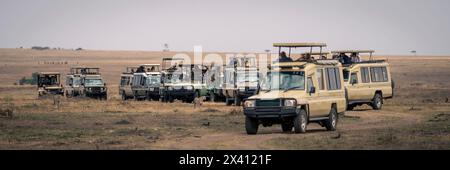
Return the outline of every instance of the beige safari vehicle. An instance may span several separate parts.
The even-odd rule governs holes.
[[[133,79],[133,75],[136,71],[138,67],[134,66],[135,67],[126,67],[125,73],[124,71],[121,75],[121,77],[119,87],[119,95],[121,95],[121,99],[124,100],[126,100],[134,98],[134,96],[131,86]]]
[[[346,92],[347,106],[347,110],[353,110],[354,107],[366,104],[370,105],[374,110],[378,110],[382,109],[383,101],[384,99],[388,99],[393,97],[394,93],[394,83],[391,76],[389,63],[384,60],[372,60],[372,56],[373,50],[348,50],[344,51],[333,51],[332,53],[336,56],[343,54],[349,54],[354,57],[356,55],[358,58],[360,53],[370,53],[370,59],[366,61],[363,61],[359,58],[358,61],[350,61],[350,63],[345,63],[343,71],[344,79],[345,83],[344,84]],[[341,59],[340,61],[345,61]]]
[[[224,74],[224,83],[222,87],[223,96],[225,96],[226,101],[226,105],[231,106],[232,102],[237,106],[241,106],[242,101],[253,95],[257,92],[259,81],[259,72],[256,61],[256,56],[248,57],[250,56],[243,56],[241,57],[234,57],[230,59],[230,63],[225,67]]]
[[[309,123],[317,123],[331,131],[336,130],[338,119],[338,114],[345,111],[346,105],[341,63],[335,60],[295,61],[281,61],[273,63],[265,81],[261,84],[261,88],[258,94],[247,99],[244,103],[244,113],[246,117],[245,124],[247,134],[256,134],[261,123],[265,127],[275,124],[281,124],[282,132],[290,132],[294,128],[294,133],[305,133]],[[299,48],[306,47],[312,48],[317,47],[323,48],[327,44],[317,43],[283,43],[281,44],[274,44],[275,47]]]
[[[39,72],[37,76],[37,83],[38,93],[38,97],[42,97],[48,95],[64,95],[64,91],[63,87],[61,83],[60,73],[56,72]]]

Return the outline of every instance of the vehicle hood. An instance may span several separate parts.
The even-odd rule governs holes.
[[[265,91],[262,91],[258,94],[251,97],[248,99],[258,99],[267,100],[271,99],[288,98],[293,98],[298,100],[303,98],[303,99],[307,97],[307,96],[306,92],[295,90],[284,92],[284,90],[273,90],[269,92]]]

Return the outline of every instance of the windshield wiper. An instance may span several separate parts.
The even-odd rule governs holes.
[[[301,87],[302,86],[293,86],[295,87],[290,87],[284,90],[284,92],[288,92],[286,91],[297,89]]]

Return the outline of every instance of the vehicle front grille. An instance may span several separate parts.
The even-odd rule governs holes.
[[[273,100],[256,100],[255,106],[256,105],[258,107],[277,107],[281,106],[281,100],[279,99],[275,99]]]
[[[101,87],[95,87],[91,88],[91,91],[95,93],[101,92]]]

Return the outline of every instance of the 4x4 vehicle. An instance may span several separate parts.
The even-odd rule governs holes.
[[[205,76],[206,77],[206,81],[208,92],[209,100],[213,102],[218,101],[224,101],[225,97],[223,92],[224,76],[224,72],[225,66],[213,66],[209,67],[207,72]]]
[[[98,68],[82,68],[84,69],[80,69],[81,77],[81,96],[86,97],[98,98],[100,99],[107,100],[107,88],[106,83],[104,83],[103,79],[100,73],[100,69]]]
[[[60,81],[60,73],[56,72],[41,72],[37,74],[37,81],[38,93],[38,97],[42,97],[49,94],[54,95],[64,95],[64,92],[63,87]]]
[[[120,84],[119,85],[119,95],[121,95],[122,100],[127,100],[134,97],[133,90],[132,92],[131,86],[133,79],[133,75],[136,71],[138,67],[126,67],[126,71],[121,74]]]
[[[71,71],[66,75],[66,84],[64,88],[66,97],[71,97],[80,96],[82,92],[81,83],[83,75],[82,72],[84,73],[85,69],[85,67],[73,67],[69,70]]]
[[[245,124],[247,134],[256,134],[261,123],[264,127],[276,124],[281,124],[283,132],[290,132],[294,128],[295,133],[305,133],[307,128],[307,124],[314,122],[319,124],[328,130],[332,131],[336,129],[338,120],[338,114],[344,112],[346,107],[345,94],[343,85],[342,64],[335,60],[316,60],[314,61],[297,61],[275,62],[273,63],[265,81],[261,85],[261,90],[258,94],[247,99],[244,103],[244,113],[246,117]],[[317,43],[279,43],[273,45],[280,48],[280,53],[282,47],[293,48],[310,47],[308,48],[318,47],[322,48],[327,44]]]
[[[352,60],[344,64],[343,73],[344,77],[347,102],[347,110],[353,110],[354,107],[366,104],[370,105],[375,110],[382,110],[383,100],[391,98],[394,96],[394,83],[391,76],[389,63],[384,60],[372,60],[372,56],[373,50],[346,50],[344,51],[333,51],[334,54],[340,54],[334,56],[343,56],[347,54],[351,54],[351,58],[357,57],[356,61]],[[366,61],[361,60],[359,57],[359,53],[370,53],[370,59]],[[340,62],[345,61],[341,59]]]
[[[231,58],[230,63],[226,66],[224,76],[224,84],[222,87],[223,94],[226,98],[226,104],[230,105],[234,102],[235,106],[240,106],[242,101],[251,96],[256,94],[258,88],[259,82],[259,71],[256,62],[256,56],[250,57],[245,56],[241,57],[235,57]]]
[[[168,68],[163,70],[163,83],[162,87],[160,91],[163,101],[168,102],[172,102],[175,100],[180,100],[184,102],[191,103],[196,98],[207,95],[207,90],[205,82],[205,75],[208,69],[206,66],[197,64],[186,64],[179,62],[183,64],[176,63]],[[173,62],[174,59],[162,59],[164,64],[164,60]]]
[[[136,100],[143,99],[159,101],[160,97],[160,91],[159,89],[161,85],[161,75],[160,64],[142,64],[133,75],[132,92],[133,90],[134,97]]]

